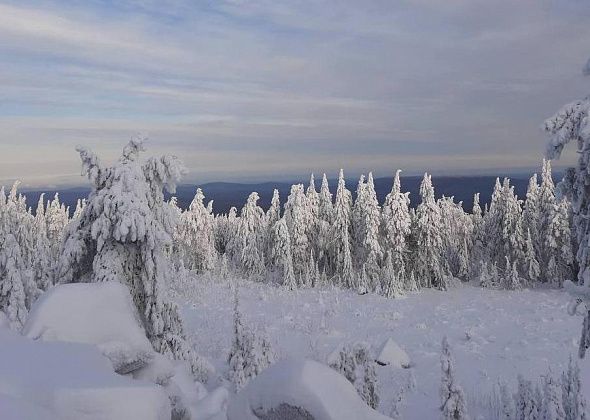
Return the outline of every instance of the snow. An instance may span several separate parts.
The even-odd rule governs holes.
[[[45,420],[61,419],[66,420],[162,420],[170,418],[170,408],[167,396],[159,386],[140,381],[133,380],[115,373],[109,361],[94,346],[75,343],[34,341],[6,328],[0,328],[0,403],[2,420],[22,420],[26,419]]]
[[[29,338],[51,341],[64,341],[97,345],[101,352],[110,359],[116,371],[127,371],[144,364],[152,357],[153,349],[138,321],[135,308],[128,290],[124,285],[114,282],[61,285],[53,288],[46,293],[35,303],[23,328],[23,334]]]
[[[228,410],[228,420],[259,420],[260,416],[278,409],[284,404],[302,409],[311,415],[314,420],[381,420],[387,418],[371,409],[363,402],[352,385],[342,376],[326,366],[314,361],[299,359],[282,360],[266,370],[248,384],[230,403]]]
[[[526,378],[536,382],[550,368],[557,377],[566,368],[569,356],[577,352],[581,318],[568,315],[567,308],[570,297],[562,290],[541,289],[514,291],[484,289],[467,285],[463,285],[444,292],[426,289],[397,299],[389,299],[373,294],[360,296],[352,291],[335,289],[301,289],[292,291],[253,282],[235,281],[240,286],[240,306],[245,322],[264,329],[271,341],[279,359],[298,357],[313,359],[325,364],[330,353],[342,343],[367,342],[377,354],[386,338],[393,337],[396,343],[410,355],[412,364],[409,369],[397,369],[390,366],[377,366],[378,390],[381,400],[377,411],[389,416],[396,396],[409,383],[415,381],[415,390],[406,392],[399,410],[403,419],[410,420],[439,418],[440,356],[440,342],[447,335],[456,361],[456,379],[465,391],[469,412],[474,417],[488,418],[484,405],[499,381],[506,381],[511,395],[516,389],[516,378],[519,372]],[[210,360],[220,374],[227,372],[227,360],[232,338],[233,298],[229,290],[229,283],[218,278],[204,276],[191,281],[191,287],[174,288],[175,300],[181,305],[186,327],[200,353]],[[584,395],[590,400],[590,364],[580,361]]]
[[[391,338],[389,338],[382,344],[381,349],[378,353],[376,360],[379,364],[383,365],[387,365],[398,368],[409,368],[411,365],[411,361],[407,353]]]

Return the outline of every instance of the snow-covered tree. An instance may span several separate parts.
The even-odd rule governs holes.
[[[463,390],[457,381],[455,374],[455,364],[446,335],[442,341],[442,351],[440,360],[442,373],[441,379],[440,396],[441,405],[440,408],[443,420],[464,420],[469,419]]]
[[[304,274],[306,269],[311,247],[310,242],[307,235],[308,231],[308,226],[311,222],[312,218],[308,200],[305,194],[303,184],[292,185],[291,190],[284,209],[285,213],[284,216],[290,235],[293,264],[293,268],[296,275],[300,276]]]
[[[540,418],[544,420],[565,420],[565,413],[563,407],[563,402],[561,396],[561,391],[559,383],[551,375],[551,371],[543,379],[543,398]]]
[[[387,256],[385,266],[391,265],[391,271],[395,273],[396,279],[403,285],[407,282],[406,261],[406,255],[408,251],[408,238],[411,232],[411,219],[409,209],[410,200],[409,193],[401,193],[400,170],[397,170],[395,175],[393,185],[390,193],[386,196],[382,212],[382,229],[384,240],[384,250]],[[384,287],[389,291],[385,294],[390,294],[395,287],[385,284]]]
[[[553,203],[552,217],[548,222],[546,230],[544,233],[545,241],[545,251],[549,258],[546,264],[545,277],[547,282],[555,286],[561,286],[564,280],[572,278],[572,274],[573,254],[571,244],[571,233],[569,221],[569,213],[570,209],[569,202],[565,199]]]
[[[418,206],[416,210],[415,239],[414,266],[422,286],[444,288],[443,279],[444,275],[443,266],[443,239],[441,235],[441,219],[440,208],[435,200],[434,189],[429,175],[425,174],[420,187],[421,202]]]
[[[242,209],[238,221],[238,225],[236,234],[234,238],[234,244],[232,247],[234,256],[237,260],[246,276],[257,278],[263,275],[265,269],[264,260],[264,243],[263,239],[264,229],[264,213],[257,203],[259,199],[258,193],[254,192],[249,195],[246,203]]]
[[[319,255],[319,248],[316,239],[319,232],[319,217],[320,195],[316,190],[314,174],[311,174],[309,185],[306,191],[307,205],[307,211],[309,215],[309,221],[307,227],[306,234],[308,238],[310,251],[308,254]]]
[[[47,235],[50,245],[50,258],[55,261],[59,256],[61,248],[63,236],[65,231],[65,228],[69,221],[68,209],[60,202],[58,193],[56,193],[53,200],[49,202],[45,212],[47,231]]]
[[[499,420],[514,420],[514,401],[510,394],[509,395],[508,386],[504,383],[500,383],[500,415]]]
[[[221,214],[216,215],[214,219],[214,230],[213,228],[214,235],[215,247],[219,255],[226,255],[227,259],[238,258],[234,255],[239,251],[233,248],[237,246],[237,239],[238,223],[237,210],[235,207],[231,207],[227,215]]]
[[[479,271],[479,286],[486,288],[491,288],[495,286],[497,279],[493,278],[490,272],[488,267],[488,263],[484,261],[480,261],[481,267]]]
[[[272,229],[271,245],[271,257],[273,266],[282,272],[282,283],[287,289],[294,290],[297,286],[293,266],[291,250],[291,244],[289,231],[284,218],[280,218],[274,225]]]
[[[534,283],[539,279],[540,273],[540,268],[539,263],[536,257],[535,249],[530,230],[528,230],[525,244],[524,267],[524,272],[529,282]]]
[[[233,339],[228,359],[229,367],[229,379],[234,385],[237,393],[246,385],[248,381],[255,377],[274,362],[275,356],[269,341],[264,335],[258,334],[243,324],[241,315],[239,308],[238,293],[235,289],[234,308]]]
[[[377,378],[375,370],[375,361],[371,354],[370,348],[365,343],[357,343],[353,345],[344,345],[336,354],[332,354],[328,362],[329,366],[343,375],[348,381],[354,385],[357,392],[366,403],[373,408],[377,408],[379,401]]]
[[[588,418],[586,408],[586,402],[582,392],[579,367],[576,362],[571,356],[568,365],[568,370],[562,374],[561,382],[562,390],[562,405],[565,416],[565,420],[585,420]]]
[[[571,281],[566,281],[564,286],[574,298],[574,302],[570,307],[570,313],[574,314],[577,306],[583,302],[586,308],[579,353],[580,357],[584,357],[586,349],[590,346],[590,240],[590,230],[588,226],[590,218],[590,188],[590,173],[589,169],[590,159],[590,96],[566,105],[553,116],[546,121],[544,127],[550,136],[546,154],[548,159],[559,158],[564,148],[569,142],[573,141],[577,144],[578,162],[575,169],[568,171],[567,184],[570,188],[566,195],[571,196],[574,229],[577,241],[579,245],[576,255],[578,266],[577,278],[579,285],[574,285]]]
[[[369,174],[366,182],[360,181],[353,212],[355,216],[354,218],[355,246],[356,260],[359,267],[363,267],[368,277],[369,283],[369,289],[375,290],[379,280],[381,262],[383,258],[383,253],[379,239],[379,231],[381,220],[381,210],[376,195],[372,173]]]
[[[325,272],[327,271],[332,272],[333,268],[330,251],[331,231],[334,214],[332,199],[332,195],[330,191],[326,174],[323,174],[322,182],[318,199],[318,211],[317,234],[316,240],[317,248],[317,259],[319,267]]]
[[[540,418],[540,413],[541,407],[539,406],[539,402],[535,396],[532,382],[524,379],[520,374],[518,377],[518,385],[517,392],[515,396],[515,420],[536,420]]]
[[[537,178],[537,174],[534,174],[529,181],[526,194],[526,199],[523,211],[523,230],[530,232],[531,239],[533,244],[536,255],[540,250],[540,242],[541,242],[539,229],[540,227],[540,217],[539,194],[539,187]]]
[[[53,282],[53,263],[50,252],[51,247],[47,233],[47,224],[45,216],[44,194],[40,194],[34,221],[34,233],[35,238],[33,258],[33,275],[37,288],[41,291],[47,290]]]
[[[395,268],[391,254],[388,254],[384,265],[381,271],[382,293],[385,296],[390,298],[397,297],[404,294],[405,283],[402,279],[402,272],[401,272]]]
[[[191,269],[195,270],[200,273],[211,270],[215,265],[217,256],[216,256],[214,232],[214,217],[205,206],[203,202],[205,196],[199,187],[187,211],[182,212],[179,222],[176,229],[176,241],[185,267]]]
[[[504,266],[505,258],[507,255],[511,261],[515,261],[519,266],[523,265],[525,236],[523,231],[521,203],[518,198],[514,193],[514,189],[510,184],[510,180],[506,177],[501,185],[497,178],[488,213],[484,215],[484,227],[486,240],[485,253],[487,259],[495,262],[500,266]]]
[[[510,259],[507,255],[505,258],[506,260],[503,278],[504,288],[510,290],[518,290],[522,288],[521,279],[517,267],[516,261],[510,262]]]
[[[440,208],[441,222],[440,228],[442,239],[442,246],[444,271],[448,274],[462,279],[466,279],[468,275],[473,231],[473,221],[471,217],[465,213],[462,207],[462,203],[455,203],[453,197],[443,197],[437,202]]]
[[[266,213],[266,221],[267,225],[271,228],[281,217],[281,210],[279,190],[275,189],[274,188],[270,206]]]
[[[85,147],[78,147],[84,171],[91,183],[92,189],[86,205],[79,218],[68,226],[57,273],[59,282],[81,282],[118,281],[128,286],[148,337],[156,351],[176,359],[189,360],[196,375],[205,375],[200,369],[197,357],[184,334],[182,322],[177,307],[165,297],[167,285],[174,273],[164,250],[170,245],[176,222],[169,207],[164,203],[163,188],[173,191],[184,170],[179,160],[170,155],[141,161],[139,155],[144,149],[143,138],[134,138],[126,145],[118,163],[110,167],[102,165],[97,156]]]
[[[333,269],[339,279],[341,284],[348,287],[353,287],[354,277],[353,273],[350,238],[350,222],[352,203],[352,197],[350,191],[346,189],[343,171],[341,170],[339,175],[338,186],[335,200],[333,221],[330,238],[332,260],[334,265]]]
[[[86,205],[86,199],[84,198],[82,199],[78,199],[76,205],[74,212],[72,216],[72,219],[78,219],[81,215],[83,210]]]
[[[9,233],[2,238],[0,244],[0,310],[5,313],[9,321],[11,328],[19,330],[25,322],[27,314],[25,286],[27,273],[23,264],[21,251],[18,243],[13,235]]]

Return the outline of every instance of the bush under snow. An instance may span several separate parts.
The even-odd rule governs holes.
[[[365,404],[347,379],[330,368],[315,361],[298,359],[291,359],[281,361],[267,369],[254,379],[230,402],[228,410],[228,420],[249,420],[272,419],[307,420],[383,420],[388,419]]]
[[[0,328],[0,411],[0,417],[4,420],[20,420],[25,419],[48,420],[58,419],[65,420],[170,420],[170,401],[161,387],[146,382],[133,380],[115,373],[108,360],[92,345],[75,343],[34,341],[6,328]]]
[[[376,362],[382,365],[387,365],[398,368],[409,368],[411,365],[411,361],[408,355],[392,338],[388,338],[383,344],[377,355]]]
[[[117,282],[85,283],[62,285],[51,289],[42,296],[33,307],[26,323],[23,328],[23,335],[33,339],[40,339],[46,341],[60,341],[93,344],[111,361],[115,370],[120,373],[126,373],[145,365],[153,357],[154,351],[137,317],[137,313],[127,287]]]

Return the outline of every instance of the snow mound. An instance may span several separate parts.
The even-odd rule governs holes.
[[[141,326],[128,290],[124,285],[116,282],[105,282],[101,283],[85,283],[61,285],[53,288],[44,294],[34,305],[23,328],[23,335],[33,339],[39,339],[47,341],[60,341],[93,344],[111,361],[115,370],[119,373],[127,373],[143,366],[152,359],[154,351]]]
[[[58,419],[67,420],[162,420],[170,418],[170,406],[168,398],[161,387],[116,374],[108,361],[94,346],[74,343],[33,341],[7,329],[0,329],[0,411],[2,420],[21,420],[25,419],[48,420]]]
[[[228,420],[270,420],[281,419],[288,420],[383,420],[387,418],[366,405],[358,395],[354,387],[342,376],[327,366],[311,360],[291,359],[281,361],[267,369],[245,386],[241,392],[231,400],[228,409]]]
[[[380,365],[389,365],[393,367],[400,368],[409,368],[411,365],[411,360],[407,354],[392,338],[388,338],[382,345],[377,357],[376,360]]]

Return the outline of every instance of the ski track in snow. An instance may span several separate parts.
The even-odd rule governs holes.
[[[343,342],[363,341],[372,345],[374,352],[390,336],[409,354],[413,364],[412,369],[398,369],[378,365],[380,403],[379,411],[389,416],[394,396],[408,382],[409,372],[413,371],[417,388],[406,396],[401,412],[404,420],[438,418],[440,371],[439,360],[442,336],[447,335],[455,358],[458,378],[465,391],[472,414],[482,413],[481,403],[500,380],[505,381],[515,390],[517,373],[535,381],[550,368],[556,377],[566,368],[569,355],[576,354],[582,318],[567,315],[568,296],[561,290],[534,290],[512,291],[483,289],[466,285],[444,292],[428,289],[397,299],[387,299],[377,295],[358,295],[349,290],[329,289],[304,289],[290,292],[277,287],[239,280],[240,308],[246,323],[266,330],[279,357],[302,356],[325,362],[327,355]],[[187,329],[199,352],[213,363],[221,376],[227,371],[227,357],[232,339],[233,297],[229,282],[199,277],[191,283],[175,289],[175,298],[182,307]],[[590,368],[587,361],[579,361],[584,393],[590,401]]]

